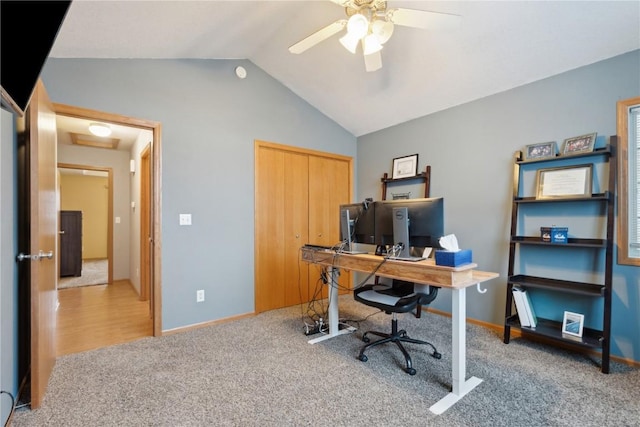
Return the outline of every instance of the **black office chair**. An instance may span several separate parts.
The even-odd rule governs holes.
[[[414,283],[394,279],[392,285],[370,284],[362,286],[354,291],[354,299],[359,302],[368,306],[375,307],[387,313],[392,315],[392,325],[391,333],[387,333],[375,331],[368,331],[364,333],[362,339],[366,344],[360,351],[358,359],[365,362],[369,359],[364,353],[371,347],[390,342],[394,342],[402,352],[406,361],[406,372],[411,375],[415,375],[417,371],[413,368],[411,357],[401,342],[429,345],[433,350],[431,356],[439,360],[441,356],[434,345],[426,341],[410,338],[404,329],[398,331],[397,313],[404,313],[412,311],[419,305],[426,305],[432,302],[437,295],[438,287],[429,286],[429,293],[414,292]],[[392,306],[390,301],[384,301],[385,296],[399,298]],[[383,338],[370,343],[369,334],[378,336]]]

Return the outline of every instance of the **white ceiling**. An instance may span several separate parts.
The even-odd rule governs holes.
[[[329,0],[308,1],[117,1],[73,0],[50,55],[57,58],[205,58],[248,59],[354,135],[359,136],[605,59],[640,48],[640,1],[388,1],[388,8],[399,7],[457,14],[462,16],[461,27],[455,30],[424,30],[398,26],[382,51],[383,69],[370,73],[365,72],[362,54],[350,54],[338,43],[339,33],[297,56],[288,52],[289,46],[332,22],[346,17],[344,8]]]

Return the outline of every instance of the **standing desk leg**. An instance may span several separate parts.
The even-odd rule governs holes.
[[[328,321],[329,325],[329,333],[313,339],[309,340],[308,343],[313,344],[336,336],[350,333],[356,330],[352,327],[351,327],[340,330],[339,323],[339,315],[338,298],[339,294],[338,289],[338,283],[339,269],[331,267],[329,267],[329,275],[330,279],[329,290],[329,317]]]
[[[474,388],[482,382],[482,379],[472,377],[466,380],[466,305],[466,288],[452,288],[452,392],[430,407],[431,411],[436,414],[441,414],[454,404]]]

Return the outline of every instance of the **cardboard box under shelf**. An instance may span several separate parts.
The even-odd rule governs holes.
[[[455,252],[451,251],[439,250],[435,250],[435,259],[436,265],[455,267],[466,264],[472,263],[472,250],[462,250]]]

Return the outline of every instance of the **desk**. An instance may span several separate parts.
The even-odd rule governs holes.
[[[367,254],[353,255],[349,254],[337,254],[333,251],[302,248],[301,257],[304,262],[322,265],[330,269],[331,283],[336,283],[339,269],[370,273],[374,271],[377,276],[408,281],[452,289],[452,391],[429,408],[434,414],[441,414],[483,381],[476,377],[466,378],[466,288],[475,285],[479,288],[480,283],[498,277],[498,273],[486,272],[476,270],[477,264],[472,263],[457,267],[438,266],[433,259],[416,262],[389,260],[381,264],[383,257]],[[352,331],[340,330],[338,323],[338,289],[332,285],[329,290],[329,334],[309,342],[313,343]]]

